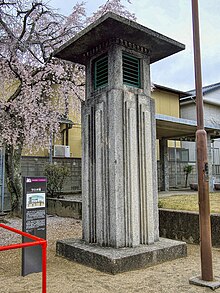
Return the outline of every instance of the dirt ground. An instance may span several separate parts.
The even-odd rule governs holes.
[[[57,239],[74,238],[81,238],[81,222],[73,219],[56,217],[48,217],[47,233],[48,237],[47,277],[47,293],[95,293],[105,293],[110,292],[114,293],[129,292],[146,292],[151,293],[166,292],[173,293],[190,292],[194,293],[201,292],[211,292],[211,289],[194,286],[189,284],[189,278],[200,274],[200,264],[199,247],[195,245],[188,245],[188,257],[160,264],[150,268],[125,273],[114,276],[97,271],[93,269],[64,259],[55,255],[55,245]],[[0,252],[0,293],[41,293],[41,273],[29,275],[25,277],[20,277],[21,265],[21,250],[15,250]],[[0,229],[0,245],[19,242],[20,238],[14,234],[6,232]],[[213,249],[213,263],[215,276],[220,276],[220,249]],[[21,229],[21,220],[17,219],[9,219],[8,225],[12,226]],[[220,293],[220,288],[215,291]]]

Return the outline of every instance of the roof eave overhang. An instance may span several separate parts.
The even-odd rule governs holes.
[[[87,52],[95,48],[99,44],[112,39],[121,39],[145,48],[149,50],[150,62],[153,63],[185,49],[185,45],[139,24],[126,18],[120,16],[111,12],[110,11],[87,27],[55,51],[53,55],[58,58],[85,65],[87,62],[86,52]]]
[[[183,140],[194,141],[195,139],[195,135],[197,128],[197,123],[195,120],[191,120],[180,118],[164,115],[160,114],[156,114],[155,116],[156,120],[156,128],[157,138],[160,139],[165,138],[163,139],[176,140]],[[212,139],[219,138],[220,138],[220,125],[218,124],[209,124],[205,123],[205,129],[210,135]]]

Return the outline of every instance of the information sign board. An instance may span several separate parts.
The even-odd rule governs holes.
[[[46,239],[46,184],[47,180],[46,177],[23,177],[23,220],[22,229],[23,231],[41,238]],[[22,276],[32,273],[41,272],[42,270],[42,252],[40,246],[33,246],[33,247],[22,248]],[[29,242],[33,240],[31,240],[23,236],[22,242]]]

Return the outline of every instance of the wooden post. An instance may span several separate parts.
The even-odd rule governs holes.
[[[200,240],[201,262],[201,269],[202,273],[201,278],[205,281],[213,281],[212,255],[211,232],[210,213],[209,190],[209,178],[207,152],[207,134],[204,128],[203,100],[202,89],[201,65],[200,46],[199,26],[198,5],[198,0],[192,0],[192,8],[193,30],[194,58],[195,73],[196,95],[197,126],[196,136],[197,146],[197,156],[198,178],[199,209],[200,221]]]

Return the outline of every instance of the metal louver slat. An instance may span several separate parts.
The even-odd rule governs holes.
[[[108,83],[108,57],[109,56],[105,55],[94,62],[94,86],[95,90],[99,88],[107,85]]]
[[[136,87],[140,87],[140,60],[137,58],[131,55],[124,52],[123,53],[122,57],[123,69],[123,83],[127,85]]]

